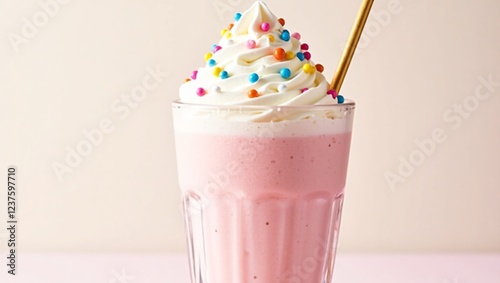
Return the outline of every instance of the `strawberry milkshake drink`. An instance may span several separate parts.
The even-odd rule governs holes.
[[[245,12],[236,14],[235,21],[222,31],[222,38],[205,57],[205,65],[193,73],[180,88],[180,99],[173,103],[174,122],[179,182],[182,192],[192,283],[331,283],[346,179],[355,103],[328,90],[328,83],[322,73],[324,67],[311,61],[308,44],[301,42],[301,35],[286,30],[284,20],[276,17],[263,2],[258,1]]]

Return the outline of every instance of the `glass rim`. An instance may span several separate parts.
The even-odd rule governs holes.
[[[356,103],[352,100],[346,99],[344,103],[340,104],[329,104],[307,105],[241,105],[207,104],[201,104],[195,103],[183,102],[178,99],[171,102],[172,106],[175,108],[189,108],[211,110],[219,109],[236,110],[274,110],[278,111],[295,110],[299,111],[302,110],[316,111],[337,109],[350,110],[355,109]]]

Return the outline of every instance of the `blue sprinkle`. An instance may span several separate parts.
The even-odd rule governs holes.
[[[256,83],[259,79],[259,78],[258,74],[254,73],[252,73],[251,75],[250,73],[249,80],[252,83]]]
[[[303,53],[301,52],[297,52],[296,57],[301,61],[305,60],[303,59],[305,58]]]
[[[280,74],[284,79],[288,79],[291,75],[291,70],[288,68],[283,68],[280,70]]]
[[[222,79],[227,79],[229,76],[228,72],[224,70],[222,72],[221,70],[220,77]]]
[[[211,67],[215,66],[217,64],[215,60],[213,59],[211,59],[208,61],[208,65]]]
[[[343,104],[345,100],[343,96],[342,95],[338,95],[337,98],[339,104]]]
[[[242,16],[241,13],[236,13],[234,17],[235,21],[239,21],[239,20],[241,17]]]
[[[285,41],[289,41],[290,39],[290,35],[289,31],[285,29],[280,36],[281,39]]]

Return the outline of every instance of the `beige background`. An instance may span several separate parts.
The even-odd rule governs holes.
[[[252,2],[239,0],[131,1],[48,1],[16,1],[0,0],[0,160],[1,184],[6,184],[6,167],[12,164],[18,166],[19,213],[19,243],[22,251],[181,251],[184,245],[169,102],[176,98],[179,83],[203,62],[202,56],[219,37],[219,30],[227,25],[235,12],[245,10]],[[500,106],[500,2],[493,0],[468,1],[378,0],[343,89],[344,95],[357,101],[358,105],[340,245],[341,251],[500,251],[500,121],[497,114]],[[314,60],[326,66],[325,75],[331,77],[361,1],[285,1],[269,0],[268,5],[277,15],[286,19],[288,30],[301,32],[304,41],[310,44]],[[69,148],[89,146],[85,132],[101,127],[107,131],[78,163],[76,159],[59,178],[52,167],[56,163],[68,165],[65,160]],[[6,185],[0,185],[0,209],[5,212]],[[0,231],[0,251],[5,252],[6,232]],[[151,86],[142,97],[140,92],[145,79]],[[159,70],[156,81],[150,78],[151,68]],[[125,102],[133,91],[139,99]],[[424,154],[415,140],[427,145]],[[6,214],[1,212],[0,223],[6,223]]]

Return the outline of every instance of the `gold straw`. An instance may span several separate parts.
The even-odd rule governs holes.
[[[334,89],[339,94],[343,82],[352,59],[363,30],[373,4],[374,0],[363,0],[362,5],[358,13],[356,21],[351,32],[350,36],[343,53],[338,67],[332,80],[330,84],[330,89]]]

